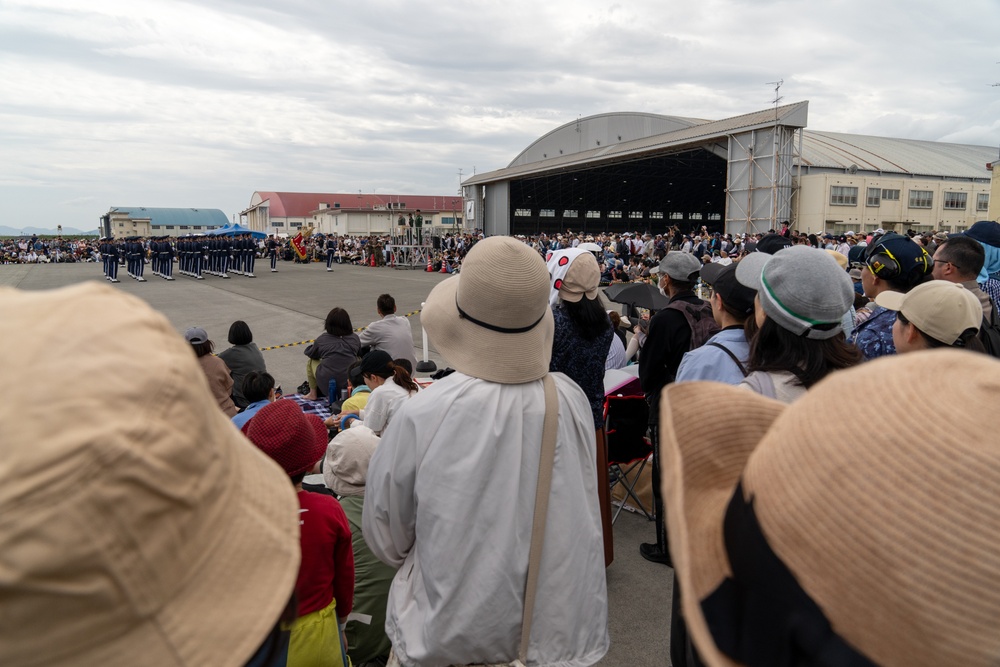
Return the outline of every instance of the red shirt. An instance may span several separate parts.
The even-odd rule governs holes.
[[[354,564],[350,526],[341,505],[332,496],[299,490],[301,563],[295,589],[298,599],[298,617],[326,608],[334,598],[337,602],[336,613],[341,619],[349,614],[353,605],[354,579]]]

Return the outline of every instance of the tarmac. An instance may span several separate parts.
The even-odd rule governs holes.
[[[271,273],[267,261],[256,262],[255,279],[233,274],[229,279],[206,275],[202,282],[175,273],[171,283],[145,270],[146,282],[140,284],[120,269],[116,288],[137,296],[165,315],[180,334],[191,325],[205,328],[219,352],[227,347],[227,333],[233,320],[246,320],[265,358],[268,369],[287,395],[305,380],[304,343],[321,334],[326,314],[337,305],[349,311],[356,330],[378,318],[375,306],[378,295],[389,292],[396,300],[398,314],[407,315],[413,329],[418,362],[425,357],[442,369],[446,364],[432,345],[424,349],[419,311],[429,291],[448,275],[413,270],[337,265],[328,273],[324,264],[278,263],[278,273]],[[654,540],[654,526],[641,515],[624,511],[614,526],[614,561],[607,571],[611,649],[599,665],[606,667],[663,667],[669,665],[669,638],[672,571],[666,566],[650,563],[639,557],[639,543]],[[100,263],[74,264],[0,265],[0,285],[27,290],[48,290],[89,280],[104,281]]]

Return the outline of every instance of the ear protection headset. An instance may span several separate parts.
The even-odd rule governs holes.
[[[868,247],[865,253],[865,263],[874,275],[882,280],[902,282],[912,286],[918,283],[922,278],[930,273],[933,261],[925,249],[902,236],[894,233],[890,233],[885,235]],[[902,239],[919,249],[919,254],[911,265],[909,258],[898,259],[887,246],[886,242],[897,238]]]

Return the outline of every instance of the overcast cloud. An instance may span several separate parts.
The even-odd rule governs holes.
[[[220,207],[229,217],[246,207],[254,190],[454,194],[462,176],[503,167],[537,137],[579,117],[624,110],[716,119],[768,108],[774,92],[766,83],[783,77],[783,102],[810,100],[810,129],[997,146],[1000,137],[1000,55],[1000,4],[995,0],[966,0],[961,3],[837,0],[822,3],[754,0],[595,2],[588,0],[433,2],[425,0],[298,1],[268,2],[141,0],[0,0],[0,190],[4,203],[0,225],[93,228],[110,206]]]

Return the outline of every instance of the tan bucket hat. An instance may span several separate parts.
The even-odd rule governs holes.
[[[549,304],[549,274],[540,255],[525,244],[510,237],[495,236],[476,243],[466,257],[460,274],[438,284],[427,297],[421,316],[421,322],[435,348],[451,367],[467,375],[498,383],[515,384],[538,380],[548,373],[551,358],[554,324]]]
[[[143,301],[94,282],[44,293],[0,288],[0,365],[13,389],[0,402],[0,665],[94,665],[111,666],[244,665],[275,626],[292,593],[299,566],[298,505],[294,489],[282,469],[248,441],[219,410],[189,344]]]
[[[705,663],[712,666],[813,664],[986,667],[1000,661],[1000,440],[984,423],[1000,393],[1000,362],[962,351],[941,350],[888,357],[830,375],[795,403],[787,406],[737,387],[713,383],[671,385],[661,411],[661,450],[665,456],[663,489],[672,556],[680,585],[683,610],[693,641]],[[846,421],[815,420],[817,412],[848,413],[862,391],[877,386],[881,403],[876,427],[865,433]],[[690,418],[706,405],[724,405],[742,415],[721,437]],[[935,410],[947,420],[914,424],[909,409],[927,401],[932,386]]]

